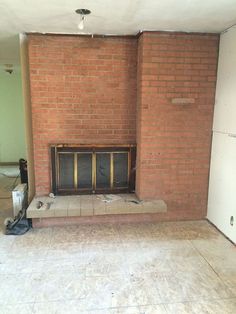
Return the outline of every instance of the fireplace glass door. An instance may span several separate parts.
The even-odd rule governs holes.
[[[102,152],[103,153],[96,153],[96,189],[109,189],[111,184],[111,154]]]
[[[64,153],[66,154],[60,154],[59,157],[59,186],[63,189],[70,189],[74,187],[74,155],[69,153]]]
[[[129,158],[128,154],[124,153],[120,152],[122,153],[114,153],[113,155],[114,173],[114,183],[113,183],[115,188],[123,187],[128,185],[128,163],[129,165],[128,156]]]
[[[77,186],[75,186],[79,189],[91,189],[93,188],[92,175],[92,153],[78,153],[77,156]]]
[[[85,148],[81,149],[77,148],[62,148],[52,147],[52,179],[53,190],[55,194],[65,194],[96,193],[110,193],[130,191],[130,182],[132,166],[132,155],[129,148],[114,149],[110,148],[109,149],[93,148],[94,149]]]

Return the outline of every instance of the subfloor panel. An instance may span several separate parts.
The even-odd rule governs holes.
[[[191,221],[185,222],[114,224],[107,224],[87,225],[32,229],[23,236],[7,236],[0,233],[0,313],[13,314],[25,313],[30,314],[165,314],[223,314],[236,313],[236,248],[218,231],[206,221]]]

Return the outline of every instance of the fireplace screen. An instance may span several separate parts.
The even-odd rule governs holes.
[[[110,193],[130,191],[134,190],[135,160],[135,147],[106,147],[102,148],[77,147],[53,146],[51,147],[52,165],[52,189],[55,194],[88,193],[104,193],[102,192]]]

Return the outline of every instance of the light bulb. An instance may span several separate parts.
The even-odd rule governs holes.
[[[84,28],[84,16],[82,16],[81,19],[80,23],[78,24],[78,28],[81,30],[85,29]]]

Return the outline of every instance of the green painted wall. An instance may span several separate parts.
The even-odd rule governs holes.
[[[12,74],[8,74],[1,68],[0,75],[0,162],[17,162],[21,158],[25,158],[26,154],[25,135],[24,123],[23,104],[22,88],[21,77],[21,73],[19,68],[15,68]]]

